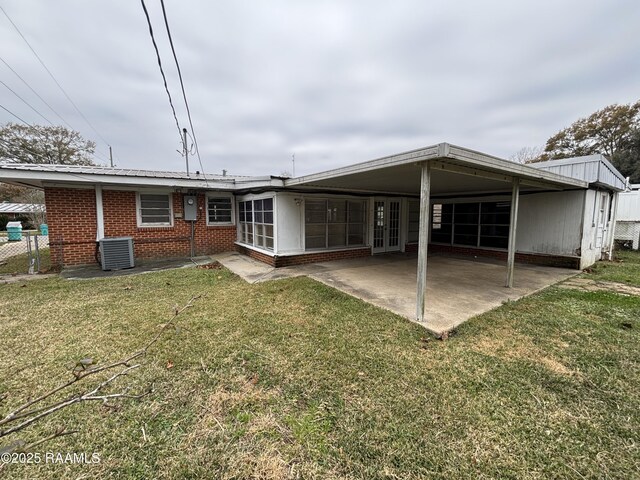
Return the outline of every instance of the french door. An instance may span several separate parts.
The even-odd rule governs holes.
[[[373,204],[374,209],[373,216],[373,226],[372,230],[373,234],[373,253],[391,252],[400,250],[400,235],[401,201],[398,199],[393,199],[375,198]]]

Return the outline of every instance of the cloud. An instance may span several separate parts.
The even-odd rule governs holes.
[[[506,157],[525,146],[541,145],[559,129],[605,105],[637,101],[638,63],[640,7],[635,1],[504,2],[336,1],[317,2],[228,0],[220,2],[165,2],[184,78],[205,171],[263,175],[291,170],[291,154],[296,153],[296,174],[304,174],[445,141]],[[140,5],[135,2],[105,2],[13,0],[3,6],[104,139],[113,146],[119,166],[181,170],[185,162],[177,152],[180,137],[171,114]],[[9,24],[0,15],[0,54],[70,123],[86,137],[98,140],[100,156],[106,158],[107,148],[62,95]],[[188,123],[158,4],[147,1],[181,127]],[[55,116],[1,64],[0,77],[50,118]],[[36,115],[5,91],[1,103],[29,121],[37,121]],[[0,121],[13,120],[2,112]]]

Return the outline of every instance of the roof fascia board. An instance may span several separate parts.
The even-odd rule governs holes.
[[[133,177],[99,174],[85,174],[61,172],[48,172],[40,170],[28,170],[5,168],[0,168],[0,172],[3,181],[20,182],[36,181],[43,184],[48,183],[63,183],[69,185],[98,184],[106,187],[115,186],[127,186],[180,188],[207,189],[212,190],[233,191],[239,188],[246,188],[282,186],[282,180],[266,177],[255,180],[247,180],[235,181],[231,179],[223,181],[217,180],[209,180],[208,183],[202,180],[194,180],[148,177]]]
[[[292,186],[304,184],[310,185],[317,182],[337,177],[360,173],[387,167],[402,165],[436,159],[444,160],[449,159],[458,160],[474,167],[484,170],[504,172],[503,176],[517,176],[524,180],[536,182],[538,187],[542,184],[547,187],[552,185],[588,188],[588,183],[583,181],[574,179],[531,167],[519,164],[471,150],[445,143],[396,155],[389,156],[374,160],[306,176],[285,180],[285,186]]]
[[[320,181],[336,177],[350,175],[391,166],[410,164],[436,158],[439,156],[439,145],[433,146],[381,158],[374,160],[359,163],[339,168],[305,176],[288,179],[284,181],[284,186],[292,186],[307,183]]]

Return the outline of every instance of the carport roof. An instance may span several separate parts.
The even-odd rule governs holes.
[[[523,190],[556,190],[589,188],[587,182],[532,167],[445,143],[432,146],[319,173],[285,180],[285,187],[299,187],[328,190],[417,195],[420,191],[420,164],[425,161],[432,161],[432,177],[431,186],[433,195],[446,195],[510,191],[512,178],[519,177]]]

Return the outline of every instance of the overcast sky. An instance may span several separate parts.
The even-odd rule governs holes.
[[[640,99],[640,1],[615,1],[447,1],[399,0],[391,1],[165,0],[205,171],[257,175],[292,172],[291,157],[295,152],[297,176],[446,141],[507,159],[522,147],[543,146],[548,137],[577,119],[611,103],[628,103]],[[178,132],[167,100],[140,2],[133,0],[0,0],[3,7],[100,135],[113,146],[117,166],[183,171]],[[64,119],[87,138],[97,141],[100,159],[107,159],[108,147],[71,106],[4,15],[0,11],[0,56],[32,86]],[[181,127],[188,125],[175,68],[164,29],[159,0],[146,0]],[[61,121],[0,61],[0,78],[55,124]],[[30,123],[47,123],[0,84],[0,103]],[[17,121],[0,109],[0,122]],[[191,170],[201,169],[193,160]]]

